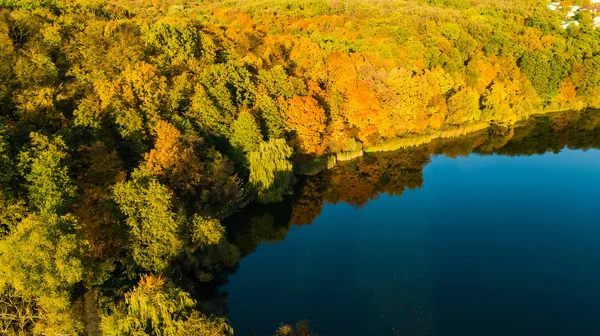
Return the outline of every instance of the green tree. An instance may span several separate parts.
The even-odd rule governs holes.
[[[129,248],[136,263],[143,269],[148,270],[161,271],[166,268],[171,258],[179,254],[182,250],[183,244],[180,238],[181,227],[172,209],[173,207],[171,202],[172,194],[166,187],[160,184],[147,168],[143,167],[134,171],[130,181],[118,183],[114,188],[113,199],[118,205],[121,212],[125,217],[125,221],[129,229]]]
[[[249,181],[252,186],[257,192],[257,201],[264,203],[278,202],[282,200],[283,195],[290,193],[294,180],[292,170],[292,165],[288,159],[291,157],[293,151],[282,138],[261,143],[255,151],[249,153],[248,160],[249,158],[250,174]]]
[[[273,97],[279,97],[290,98],[296,95],[304,95],[307,93],[305,84],[298,78],[289,76],[285,70],[280,64],[268,70],[260,70],[258,74],[258,81],[266,87],[268,93]]]
[[[256,150],[262,141],[262,136],[255,119],[253,115],[247,112],[241,112],[236,120],[232,123],[232,131],[230,140],[233,147],[237,150],[244,153]]]
[[[224,236],[225,232],[224,228],[217,219],[196,215],[191,218],[190,234],[192,243],[197,247],[202,246],[215,245],[219,243]]]
[[[210,336],[233,336],[233,330],[227,323],[225,319],[205,316],[193,309],[195,302],[189,294],[170,284],[161,276],[143,275],[136,287],[125,295],[125,301],[113,308],[111,313],[105,314],[102,319],[101,328],[104,335],[142,335],[165,336],[201,335]]]
[[[542,52],[526,52],[521,60],[520,68],[527,76],[538,93],[541,95],[550,93],[548,80],[551,69],[549,59]]]
[[[170,20],[166,18],[146,27],[142,33],[143,37],[147,43],[160,50],[163,54],[166,60],[174,62],[184,62],[200,55],[202,50],[201,39],[198,29],[194,25],[179,18],[176,20]]]
[[[217,108],[221,109],[226,116],[235,115],[237,109],[251,106],[255,99],[255,88],[251,74],[245,66],[239,62],[231,62],[229,63],[212,65],[200,75],[200,80],[212,100]]]
[[[7,236],[0,240],[0,271],[3,275],[0,279],[0,292],[8,293],[25,302],[29,302],[34,311],[30,317],[36,324],[29,325],[26,332],[36,334],[65,334],[81,332],[81,323],[75,311],[76,307],[71,300],[71,292],[74,285],[82,280],[84,271],[81,259],[81,248],[80,243],[74,233],[77,223],[72,216],[59,217],[54,215],[29,215],[13,225]],[[1,316],[0,320],[4,320],[7,316]]]
[[[76,189],[69,175],[68,169],[65,164],[67,156],[67,148],[64,142],[60,136],[56,136],[51,138],[39,133],[30,133],[31,148],[27,151],[21,153],[20,160],[20,165],[24,173],[28,192],[30,207],[35,210],[43,214],[64,214],[67,210],[75,194]]]
[[[278,105],[274,99],[264,92],[260,92],[257,96],[257,106],[260,112],[264,122],[264,127],[266,130],[265,134],[267,134],[270,139],[274,139],[283,137],[285,130],[285,123],[282,115]]]

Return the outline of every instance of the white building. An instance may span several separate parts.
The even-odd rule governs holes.
[[[563,29],[567,29],[568,27],[572,25],[577,26],[579,26],[580,25],[578,21],[563,21],[563,23],[562,25]]]

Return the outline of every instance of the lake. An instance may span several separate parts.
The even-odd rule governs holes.
[[[600,335],[600,216],[598,212],[600,196],[600,150],[600,115],[594,111],[582,114],[560,113],[537,117],[510,127],[496,127],[456,139],[438,140],[420,147],[370,155],[299,180],[295,194],[282,203],[268,206],[255,206],[231,218],[227,224],[231,240],[244,256],[224,287],[228,315],[237,335],[272,335],[279,325],[308,319],[318,335]]]

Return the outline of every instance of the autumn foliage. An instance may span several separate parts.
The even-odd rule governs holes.
[[[83,334],[82,301],[96,294],[105,334],[124,335],[144,333],[167,335],[183,332],[212,335],[231,331],[223,320],[199,313],[191,297],[205,294],[183,292],[178,286],[199,292],[196,282],[216,282],[239,258],[238,248],[230,243],[220,222],[251,202],[279,202],[292,193],[296,174],[331,169],[330,187],[314,193],[303,190],[300,195],[361,206],[384,191],[394,195],[421,186],[421,169],[428,157],[415,148],[407,161],[383,156],[378,164],[365,160],[355,165],[351,160],[369,153],[411,148],[478,131],[491,125],[508,129],[477,150],[498,149],[524,130],[514,127],[536,113],[600,106],[600,29],[594,29],[590,15],[582,15],[580,27],[562,28],[562,17],[538,0],[432,0],[326,1],[240,0],[236,1],[50,0],[0,0],[0,298],[9,298],[16,306],[0,312],[0,334]],[[308,199],[295,205],[294,223],[305,224],[319,213],[321,203]],[[268,216],[257,218],[253,227],[264,228],[272,241],[283,237],[285,232]],[[18,327],[12,311],[27,311]],[[552,120],[556,129],[570,120]],[[465,152],[457,145],[452,155]],[[384,175],[377,165],[389,167]],[[597,120],[589,116],[591,130]]]
[[[200,182],[202,167],[192,148],[186,146],[183,142],[181,133],[172,125],[164,121],[160,121],[155,128],[156,136],[155,146],[145,156],[146,165],[151,172],[164,179],[170,185],[175,188],[189,189]]]

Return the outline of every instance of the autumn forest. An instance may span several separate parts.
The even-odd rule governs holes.
[[[395,194],[420,185],[420,171],[431,153],[447,139],[462,136],[462,153],[500,151],[513,138],[536,129],[524,127],[532,115],[547,114],[557,129],[573,122],[588,130],[597,130],[599,119],[587,109],[600,108],[600,33],[587,12],[579,26],[561,27],[562,13],[548,10],[546,0],[235,0],[227,1],[141,0],[0,0],[0,275],[0,333],[10,335],[233,335],[224,310],[204,301],[255,243],[224,227],[245,207],[294,200],[293,224],[308,224],[323,202],[346,202],[359,206],[382,191]],[[374,152],[386,152],[353,166],[342,162]],[[305,186],[325,178],[336,188],[328,190]],[[282,335],[295,335],[292,327],[278,331]],[[564,115],[558,111],[583,111]]]

